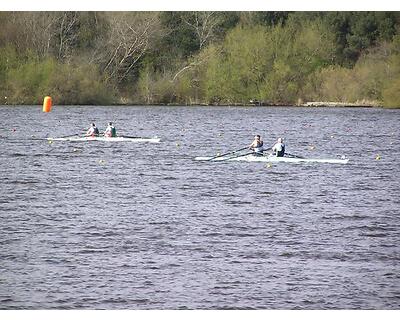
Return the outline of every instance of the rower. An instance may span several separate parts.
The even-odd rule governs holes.
[[[249,147],[250,150],[251,148],[254,152],[254,155],[258,156],[262,156],[263,154],[263,142],[261,139],[260,135],[256,135],[253,141]]]
[[[278,138],[277,142],[273,145],[272,150],[278,158],[279,157],[283,157],[285,153],[285,145],[282,138]]]
[[[107,127],[104,133],[104,136],[107,137],[116,137],[116,130],[112,123],[113,122],[109,122]]]
[[[86,136],[93,136],[91,137],[99,136],[99,131],[94,122],[93,124],[92,122],[91,126],[86,133]]]

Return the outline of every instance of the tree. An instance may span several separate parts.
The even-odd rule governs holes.
[[[60,60],[66,59],[72,55],[72,51],[76,46],[77,40],[79,35],[78,31],[79,25],[79,14],[76,12],[62,12],[59,17],[57,21],[57,25],[56,36],[58,44],[57,46],[58,48],[57,58]]]
[[[232,102],[247,102],[251,99],[260,99],[261,91],[261,84],[265,81],[265,77],[271,67],[273,56],[273,47],[266,28],[261,26],[249,27],[238,26],[229,32],[219,53],[210,59],[206,75],[207,79],[206,94],[209,100]]]
[[[22,12],[20,13],[11,13],[9,22],[15,31],[13,35],[9,40],[16,47],[19,52],[23,54],[27,51],[32,51],[40,58],[48,57],[50,54],[54,53],[54,44],[56,37],[56,24],[59,17],[59,13],[53,12]]]
[[[259,11],[255,12],[249,11],[241,12],[240,17],[242,24],[250,26],[252,25],[275,26],[280,25],[284,25],[289,15],[289,12],[280,11],[278,12],[269,11],[265,12]]]
[[[195,12],[188,14],[182,16],[183,21],[193,30],[198,42],[198,48],[200,51],[203,47],[205,45],[212,40],[215,35],[216,29],[218,25],[222,23],[221,15],[217,12],[208,11],[204,12]]]
[[[177,12],[163,12],[159,14],[162,27],[164,32],[164,36],[160,42],[160,47],[164,49],[164,53],[165,53],[167,57],[173,56],[183,59],[188,57],[192,54],[198,50],[198,45],[196,40],[196,36],[193,29],[183,21],[183,15],[187,13]]]
[[[126,80],[132,70],[137,64],[140,59],[148,52],[153,43],[154,39],[160,36],[160,28],[158,14],[153,12],[147,13],[130,12],[118,13],[111,13],[109,12],[104,14],[109,26],[109,30],[105,42],[99,44],[101,48],[98,52],[100,59],[104,65],[103,70],[110,78],[115,80],[120,83]]]

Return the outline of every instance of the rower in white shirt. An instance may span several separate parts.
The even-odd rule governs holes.
[[[285,145],[283,141],[283,138],[278,138],[277,142],[273,145],[272,150],[277,157],[283,157],[285,153]]]

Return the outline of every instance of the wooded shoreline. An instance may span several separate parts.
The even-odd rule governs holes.
[[[47,95],[51,96],[56,104],[63,105],[264,105],[272,106],[287,105],[311,107],[363,107],[376,106],[397,109],[400,105],[400,12],[0,12],[0,104],[20,105],[37,104]]]
[[[167,103],[169,104],[161,103],[146,104],[140,103],[126,103],[100,104],[96,105],[88,104],[78,104],[74,105],[70,104],[55,104],[55,106],[62,106],[60,107],[69,106],[83,106],[87,107],[98,106],[110,107],[119,106],[124,106],[128,107],[132,106],[149,107],[209,107],[217,107],[270,107],[275,108],[273,107],[308,108],[371,108],[394,109],[400,109],[400,106],[388,108],[376,103],[363,103],[365,104],[357,103],[331,102],[310,102],[299,104],[270,103],[264,103],[262,102],[257,104],[253,103],[229,103],[213,104],[197,103],[189,104]],[[27,106],[41,106],[37,104],[18,104],[14,105],[8,104],[4,104],[0,107]]]

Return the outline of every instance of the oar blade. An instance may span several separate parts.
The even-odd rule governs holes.
[[[237,152],[242,151],[248,148],[247,146],[233,151],[232,151],[219,155],[213,157],[207,160],[207,161],[211,161],[217,158],[223,157],[227,155],[236,153]]]

